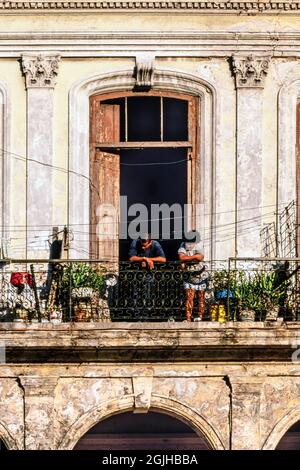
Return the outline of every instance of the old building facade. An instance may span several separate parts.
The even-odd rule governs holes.
[[[293,1],[247,1],[233,2],[160,1],[54,2],[0,1],[0,196],[2,251],[15,260],[48,258],[48,242],[54,231],[69,234],[63,257],[73,259],[99,258],[114,261],[119,256],[118,233],[113,230],[109,244],[95,236],[95,226],[104,218],[104,228],[114,226],[109,213],[97,211],[100,203],[115,206],[119,221],[120,196],[127,196],[132,204],[138,203],[138,173],[125,158],[147,158],[148,149],[156,149],[156,165],[184,163],[183,173],[160,171],[159,196],[164,203],[163,187],[177,187],[181,206],[190,205],[189,226],[199,228],[203,236],[206,260],[224,260],[230,257],[284,256],[297,254],[294,229],[291,243],[281,232],[281,214],[298,207],[299,187],[300,3]],[[299,329],[298,323],[248,323],[155,324],[103,323],[22,324],[0,323],[0,334],[7,357],[0,366],[0,438],[8,449],[73,449],[88,431],[106,418],[123,413],[164,413],[183,422],[201,438],[203,447],[214,449],[275,449],[287,432],[300,420],[300,372],[297,353]],[[148,125],[140,109],[149,111],[153,123]],[[133,197],[123,181],[132,176]],[[293,227],[298,225],[298,210],[294,209]],[[263,232],[276,244],[262,242]],[[173,117],[181,124],[172,128]]]

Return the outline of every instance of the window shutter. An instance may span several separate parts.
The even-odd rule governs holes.
[[[111,104],[101,104],[99,97],[95,97],[91,102],[91,147],[90,170],[90,252],[91,258],[96,258],[113,262],[118,260],[119,254],[119,212],[120,190],[120,158],[118,154],[101,151],[97,151],[97,144],[105,142],[118,142],[120,134],[120,114],[119,105]]]

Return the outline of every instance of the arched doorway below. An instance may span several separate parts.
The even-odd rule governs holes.
[[[156,412],[149,412],[146,414],[135,414],[130,412],[115,415],[100,422],[90,429],[77,443],[74,450],[177,450],[209,450],[210,448],[204,438],[197,435],[195,431],[186,424],[179,420],[168,415]]]
[[[300,421],[299,421],[289,428],[289,429],[284,435],[281,439],[276,448],[276,450],[300,450]]]
[[[3,441],[0,439],[0,451],[7,451],[8,450]]]

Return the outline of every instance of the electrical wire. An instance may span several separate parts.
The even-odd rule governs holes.
[[[54,224],[33,224],[27,226],[27,230],[29,232],[34,231],[38,228],[43,227],[47,228],[51,228],[54,226],[67,226],[63,223],[59,224],[52,223]],[[22,225],[8,225],[3,228],[3,231],[7,231],[12,230],[15,232],[20,231],[25,231],[21,229],[15,229],[15,227],[26,227],[23,223]],[[69,227],[85,226],[87,227],[98,226],[99,222],[97,223],[79,223],[69,224]],[[265,217],[269,215],[277,215],[274,211],[263,213],[258,216],[253,218],[245,219],[243,220],[253,220],[257,218],[261,218]],[[233,211],[228,211],[211,213],[207,213],[203,214],[203,217],[219,214],[233,213],[236,211],[232,210]],[[161,218],[157,219],[153,218],[143,219],[139,222],[153,221],[157,221],[170,220],[170,218]],[[268,205],[264,206],[260,206],[244,209],[244,211],[267,208],[268,207],[275,207],[275,205]],[[186,219],[191,216],[179,216],[177,217],[172,217],[172,220],[179,219]],[[211,227],[215,229],[223,226],[227,224],[220,224]],[[126,224],[129,222],[123,221],[119,221],[118,224]],[[115,222],[108,222],[105,224],[115,224]],[[233,222],[228,225],[236,224],[236,222]],[[35,227],[35,229],[31,230],[30,227]],[[240,223],[244,221],[236,221]]]

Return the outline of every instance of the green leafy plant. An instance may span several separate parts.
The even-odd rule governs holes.
[[[96,290],[100,290],[103,286],[105,282],[104,273],[98,273],[93,267],[88,264],[82,263],[76,263],[70,265],[65,269],[62,282],[65,287],[76,288],[82,288],[80,287],[88,288],[92,288]]]
[[[256,310],[259,308],[261,300],[256,278],[256,276],[252,277],[248,275],[243,271],[238,271],[235,273],[234,290],[234,294],[239,306],[240,310]]]
[[[261,302],[261,308],[264,309],[276,308],[280,306],[280,301],[285,294],[286,286],[286,282],[282,282],[281,284],[276,286],[275,282],[276,280],[276,272],[271,272],[269,273],[257,273],[256,278],[257,276],[257,281],[258,288],[260,292]]]
[[[234,290],[238,305],[240,310],[253,310],[261,315],[262,313],[279,307],[281,300],[285,294],[286,283],[282,283],[276,286],[276,272],[271,272],[265,273],[263,272],[249,273],[241,271],[236,272]]]

